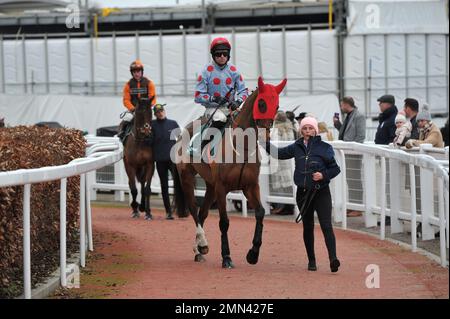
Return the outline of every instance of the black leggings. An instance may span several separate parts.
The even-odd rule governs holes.
[[[321,229],[324,235],[326,245],[330,261],[336,259],[336,242],[331,220],[332,202],[329,186],[325,186],[325,187],[317,191],[312,201],[303,218],[303,237],[309,261],[315,260],[314,243],[314,211],[318,212],[317,213]],[[302,202],[307,192],[303,188],[298,188],[296,198],[298,207],[301,207]]]
[[[164,206],[167,214],[171,214],[172,213],[171,208],[169,195],[168,190],[168,174],[169,170],[173,173],[173,165],[171,161],[157,161],[156,164],[157,171],[159,176],[162,195]]]

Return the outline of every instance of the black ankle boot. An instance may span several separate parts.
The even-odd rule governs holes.
[[[166,214],[166,220],[172,220],[175,218],[173,217],[171,212],[170,212]]]
[[[330,268],[331,272],[337,272],[340,265],[340,261],[337,259],[335,259],[330,262]]]
[[[308,270],[311,271],[317,271],[316,261],[314,260],[310,260],[308,263]]]

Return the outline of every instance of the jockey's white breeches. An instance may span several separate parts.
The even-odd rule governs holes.
[[[129,111],[126,111],[122,114],[124,114],[122,118],[123,121],[127,122],[131,122],[134,117],[134,113],[133,113]]]
[[[212,120],[212,121],[217,122],[215,121],[225,122],[227,121],[227,117],[230,111],[229,110],[227,107],[220,107],[214,114],[215,109],[216,108],[207,108],[204,113],[207,118],[210,118],[212,114],[213,113],[214,113]]]

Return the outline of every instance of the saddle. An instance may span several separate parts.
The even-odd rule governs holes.
[[[211,125],[212,121],[208,121],[208,122],[204,124],[198,129],[194,132],[189,144],[188,151],[191,156],[201,156],[201,146],[203,138],[208,131],[208,129]],[[217,152],[217,148],[224,134],[226,128],[230,127],[232,121],[236,118],[239,113],[240,112],[236,111],[227,116],[227,120],[224,126],[220,130],[220,134],[214,135],[212,139],[209,143],[205,145],[205,149],[207,149],[209,144],[210,155],[214,157]]]

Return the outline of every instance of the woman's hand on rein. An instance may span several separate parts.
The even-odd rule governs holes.
[[[319,181],[323,179],[323,176],[321,172],[316,172],[312,174],[312,177],[313,181]]]

